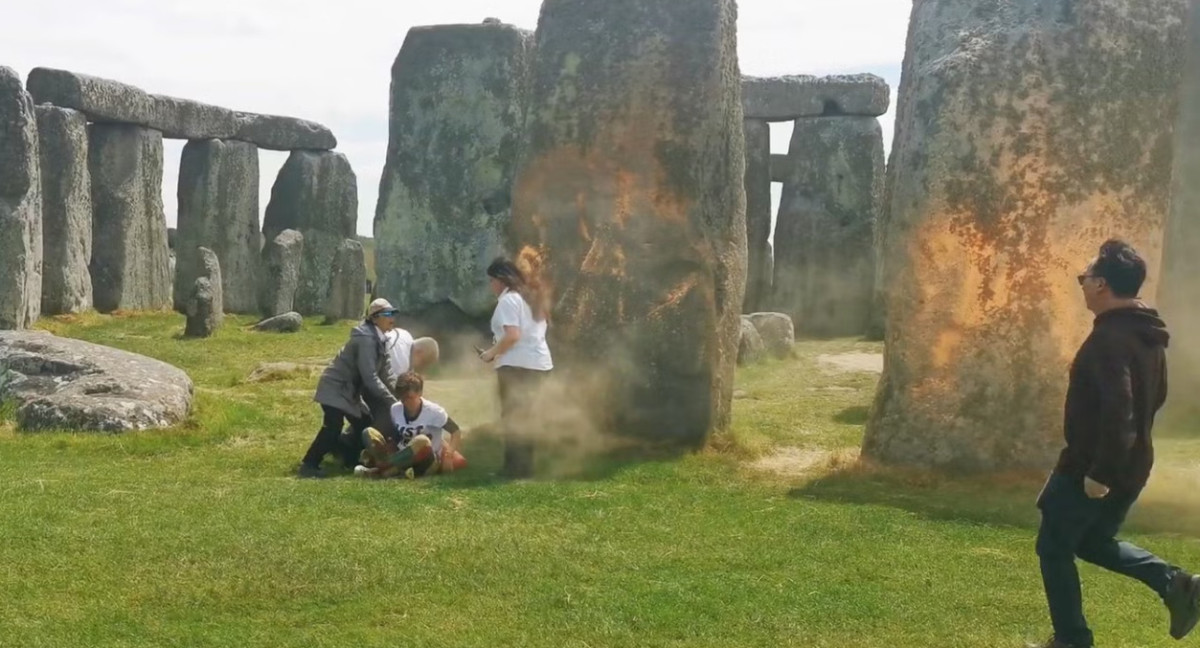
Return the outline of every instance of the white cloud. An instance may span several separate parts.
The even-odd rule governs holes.
[[[331,127],[358,174],[360,205],[359,232],[369,235],[387,143],[387,112],[391,65],[409,28],[424,24],[475,23],[490,15],[530,29],[535,27],[541,0],[443,0],[437,3],[364,0],[112,0],[43,0],[5,3],[5,37],[0,42],[0,62],[25,74],[36,66],[58,67],[124,81],[156,93],[172,94],[238,109],[289,115],[316,120]],[[874,70],[898,70],[903,54],[909,3],[898,0],[741,0],[739,10],[739,45],[742,71],[749,74],[828,73]],[[183,144],[169,146],[163,196],[169,219],[174,219],[178,156]],[[263,210],[283,155],[264,153],[261,163]],[[775,130],[774,150],[786,150],[786,126]],[[892,133],[890,114],[883,120],[887,140]]]

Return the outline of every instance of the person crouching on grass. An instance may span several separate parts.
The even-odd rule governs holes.
[[[423,398],[423,379],[420,374],[411,371],[403,374],[396,379],[395,394],[398,402],[392,407],[392,423],[386,435],[372,427],[363,431],[363,449],[355,474],[359,476],[383,478],[403,475],[410,478],[459,470],[467,465],[459,450],[462,433],[459,427],[441,406]],[[449,441],[444,439],[444,433],[449,433]]]

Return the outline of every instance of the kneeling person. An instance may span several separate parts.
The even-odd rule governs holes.
[[[392,426],[386,435],[372,428],[363,432],[364,450],[356,474],[364,476],[390,477],[405,474],[411,469],[413,477],[465,468],[466,461],[458,451],[462,431],[439,404],[423,399],[423,378],[415,372],[408,372],[397,378],[395,392],[398,401],[391,409]],[[444,440],[444,433],[449,433],[449,441]]]

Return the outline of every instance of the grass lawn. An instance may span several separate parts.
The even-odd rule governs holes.
[[[230,318],[218,337],[201,341],[178,340],[182,317],[156,315],[131,318],[92,316],[39,324],[57,333],[152,355],[188,370],[197,386],[194,417],[177,430],[106,436],[14,432],[9,414],[0,429],[0,646],[487,646],[599,647],[603,646],[1004,647],[1049,635],[1033,546],[1039,476],[962,479],[865,468],[855,461],[875,378],[871,373],[836,373],[817,361],[822,354],[879,352],[879,346],[855,341],[800,342],[797,358],[740,371],[734,431],[705,452],[674,459],[590,464],[578,474],[520,484],[495,480],[499,447],[481,434],[467,440],[468,472],[426,481],[297,480],[292,471],[319,424],[319,409],[310,401],[316,376],[304,367],[261,383],[247,378],[263,362],[325,363],[343,343],[350,325],[320,326],[314,319],[296,336],[247,333],[248,319]],[[1200,439],[1178,436],[1159,441],[1160,470],[1130,524],[1130,537],[1180,563],[1200,568]],[[1165,611],[1144,586],[1083,566],[1085,599],[1101,647],[1170,646]],[[496,411],[491,375],[445,369],[425,390],[465,426],[487,423]]]

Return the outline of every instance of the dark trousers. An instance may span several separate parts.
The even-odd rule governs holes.
[[[501,473],[508,477],[523,478],[532,476],[534,464],[534,439],[537,435],[538,417],[535,401],[543,380],[550,372],[505,366],[497,369],[498,383],[501,411],[501,423],[504,442],[504,464]]]
[[[1166,593],[1172,577],[1177,569],[1145,550],[1115,538],[1128,512],[1140,493],[1112,493],[1101,499],[1088,498],[1083,488],[1083,479],[1052,473],[1038,500],[1042,520],[1036,547],[1055,636],[1059,641],[1083,648],[1093,646],[1093,637],[1083,613],[1080,583],[1075,561],[1076,557],[1106,569],[1141,581],[1161,596]]]
[[[315,467],[319,466],[326,455],[332,453],[340,457],[347,467],[352,468],[357,465],[362,446],[362,431],[371,426],[372,420],[369,415],[352,416],[337,408],[321,405],[323,413],[323,423],[302,461],[307,465]],[[349,422],[351,431],[346,443],[342,438],[344,422]]]

